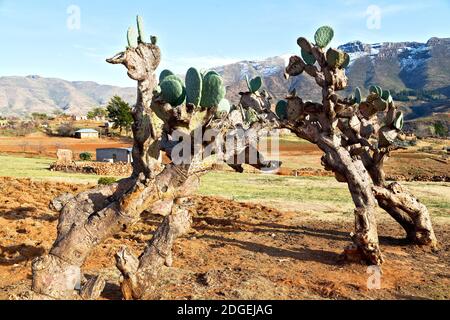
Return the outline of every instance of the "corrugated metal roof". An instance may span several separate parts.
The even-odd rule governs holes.
[[[100,148],[95,150],[98,150],[96,151],[103,150],[126,150],[131,153],[133,149],[134,148]]]
[[[93,129],[82,129],[75,132],[78,133],[97,133],[99,132]]]

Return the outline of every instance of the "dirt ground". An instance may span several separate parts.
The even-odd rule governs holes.
[[[193,209],[195,216],[192,232],[176,242],[174,249],[174,267],[164,269],[158,283],[155,298],[160,299],[450,299],[450,228],[446,225],[434,225],[441,246],[440,251],[435,252],[422,248],[408,245],[402,240],[403,234],[399,226],[389,219],[383,219],[379,226],[380,242],[387,261],[383,268],[380,290],[368,290],[367,285],[369,276],[366,265],[342,263],[339,256],[343,248],[349,244],[349,234],[353,228],[352,220],[324,221],[304,215],[300,212],[280,211],[257,204],[233,202],[225,199],[206,197],[196,197]],[[69,185],[58,183],[0,178],[0,295],[0,299],[16,298],[31,285],[30,272],[32,259],[45,253],[51,246],[56,235],[57,213],[48,209],[48,204],[51,199],[64,192],[75,193],[92,186],[86,185]],[[87,275],[105,274],[109,281],[101,299],[112,300],[121,299],[119,285],[119,274],[114,266],[114,255],[122,245],[128,245],[137,255],[141,252],[162,218],[145,212],[141,221],[130,230],[117,235],[94,250],[86,263],[84,271]]]
[[[450,180],[450,163],[448,155],[444,156],[443,148],[448,145],[448,140],[429,139],[421,141],[417,147],[412,147],[405,150],[400,150],[392,152],[390,157],[385,161],[385,171],[388,178],[392,177],[396,180],[423,181],[434,181],[437,177],[439,181],[446,181]],[[299,176],[334,176],[331,172],[324,171],[321,165],[321,158],[323,153],[317,146],[307,143],[284,142],[280,146],[280,158],[283,162],[283,166],[280,170],[280,175],[295,175],[296,172]],[[420,149],[425,146],[432,146],[435,150],[431,152],[424,152]]]
[[[13,154],[11,155],[18,154],[29,156],[39,156],[43,157],[56,158],[56,151],[59,149],[70,149],[77,155],[83,152],[91,152],[95,158],[96,149],[101,148],[115,148],[130,147],[130,141],[125,138],[121,139],[117,138],[97,139],[89,139],[83,140],[72,138],[50,137],[42,133],[36,133],[25,137],[0,137],[0,153]]]

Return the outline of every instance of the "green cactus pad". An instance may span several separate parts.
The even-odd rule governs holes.
[[[382,97],[383,91],[381,87],[379,86],[375,86],[377,93],[379,97]]]
[[[320,47],[320,48],[324,48],[328,46],[330,44],[334,37],[334,31],[331,27],[327,26],[324,26],[320,28],[316,31],[315,38],[316,45]]]
[[[127,37],[128,42],[128,46],[131,48],[135,48],[138,46],[137,35],[136,30],[132,27],[131,26],[128,30]]]
[[[219,104],[218,106],[217,113],[220,114],[226,113],[227,115],[231,110],[231,103],[226,99],[222,99]]]
[[[203,75],[203,79],[209,76],[210,75],[215,75],[221,77],[221,75],[217,72],[214,70],[210,70],[212,71],[209,71],[205,74]]]
[[[308,53],[306,50],[302,49],[301,52],[302,57],[305,63],[309,65],[314,65],[316,63],[316,59],[313,54]]]
[[[145,42],[146,37],[145,34],[144,22],[142,17],[138,15],[137,18],[137,24],[139,37],[138,38],[138,42],[142,43]]]
[[[157,45],[158,41],[158,37],[156,36],[152,36],[150,37],[151,43],[151,44],[156,45]]]
[[[374,85],[370,87],[369,90],[371,93],[375,93],[376,94],[380,97],[382,96],[382,89],[378,86]]]
[[[402,130],[404,125],[404,116],[402,112],[398,112],[395,118],[394,123],[394,127],[398,130]]]
[[[163,70],[160,75],[159,80],[160,83],[166,78],[169,76],[171,76],[175,74],[171,71],[166,69],[167,70]]]
[[[276,113],[280,120],[287,120],[288,116],[288,102],[284,100],[280,100],[277,104],[276,109]]]
[[[361,104],[362,102],[362,95],[361,91],[359,87],[357,87],[355,91],[355,97],[356,103]]]
[[[388,101],[389,101],[389,96],[390,98],[391,94],[389,90],[383,90],[381,97],[383,100]]]
[[[262,86],[262,79],[261,77],[257,77],[251,80],[250,81],[246,75],[247,86],[248,85],[249,92],[254,93],[256,93]]]
[[[187,102],[196,106],[200,106],[203,83],[203,80],[201,75],[198,70],[194,68],[190,68],[187,72],[185,81],[186,85],[186,96]]]
[[[181,79],[174,75],[170,75],[165,78],[160,84],[161,90],[161,95],[164,100],[165,101],[174,107],[183,104],[186,96],[186,90]]]
[[[219,105],[219,104],[224,98],[226,94],[226,90],[224,86],[223,79],[215,73],[210,72],[204,77],[203,81],[202,96],[200,105],[205,108],[211,108]]]

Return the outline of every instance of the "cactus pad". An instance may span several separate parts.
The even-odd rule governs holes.
[[[394,123],[394,127],[398,130],[402,130],[404,125],[404,116],[402,112],[398,112],[395,118]]]
[[[305,63],[309,65],[314,65],[316,63],[316,59],[313,54],[309,53],[304,49],[302,49],[301,52],[302,57]]]
[[[203,81],[202,77],[198,70],[194,68],[190,68],[187,72],[185,81],[186,83],[186,96],[187,102],[196,106],[200,106],[201,98],[202,91]]]
[[[256,93],[262,86],[262,79],[261,77],[257,77],[251,80],[248,79],[248,77],[246,77],[247,84],[248,86],[249,92],[254,93]]]
[[[224,86],[223,79],[215,73],[211,72],[207,73],[203,80],[202,96],[200,106],[207,108],[211,108],[219,105],[219,104],[225,96],[226,90]]]
[[[127,37],[128,42],[128,46],[131,48],[135,48],[138,46],[137,35],[136,30],[132,27],[131,26],[128,30]]]
[[[277,104],[276,109],[276,113],[280,120],[287,120],[288,116],[288,105],[287,101],[283,100],[280,100]]]
[[[137,24],[139,37],[138,38],[138,42],[140,43],[144,43],[146,38],[145,34],[144,21],[142,17],[138,15],[137,18]]]
[[[159,80],[160,83],[164,81],[164,79],[168,77],[169,76],[171,76],[175,74],[171,71],[166,69],[167,70],[163,70],[160,75]]]
[[[383,100],[388,101],[389,101],[389,98],[391,95],[389,90],[383,90],[381,97]]]
[[[182,81],[178,77],[174,75],[170,75],[163,80],[160,85],[162,98],[168,103],[174,107],[183,104],[186,96],[186,89],[185,89]]]
[[[331,27],[327,26],[322,26],[324,27],[319,28],[316,33],[315,36],[315,41],[317,46],[321,48],[325,48],[326,47],[330,44],[334,37],[334,31]]]
[[[231,103],[226,99],[222,99],[219,104],[218,106],[217,113],[219,115],[224,113],[228,114],[231,110]]]
[[[349,67],[351,60],[350,56],[349,54],[344,52],[345,59],[343,64],[342,64],[341,68],[345,69]]]
[[[346,56],[344,52],[343,51],[330,48],[327,52],[326,56],[328,64],[332,67],[335,68],[341,68],[344,64],[346,61]]]

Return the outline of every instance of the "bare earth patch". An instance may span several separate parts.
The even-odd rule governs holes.
[[[437,236],[441,243],[441,250],[436,253],[417,247],[409,246],[402,241],[403,234],[395,222],[383,222],[379,228],[382,247],[388,261],[383,267],[382,290],[367,290],[367,266],[356,264],[342,264],[339,256],[343,248],[350,243],[349,234],[353,228],[352,223],[344,220],[329,221],[314,219],[300,212],[282,211],[256,204],[235,202],[215,197],[197,197],[192,210],[195,215],[193,231],[187,236],[177,241],[174,250],[174,267],[165,269],[158,283],[158,297],[162,299],[416,299],[450,299],[450,234],[448,226],[444,224],[436,225]],[[31,285],[31,260],[49,250],[56,236],[57,214],[47,209],[50,199],[66,191],[76,193],[90,186],[0,178],[0,186],[3,192],[0,196],[0,299],[14,298]],[[142,221],[131,229],[108,240],[94,251],[86,263],[85,271],[88,275],[107,274],[108,284],[101,299],[122,299],[119,287],[119,272],[115,269],[113,256],[124,243],[139,254],[162,218],[145,212]]]

